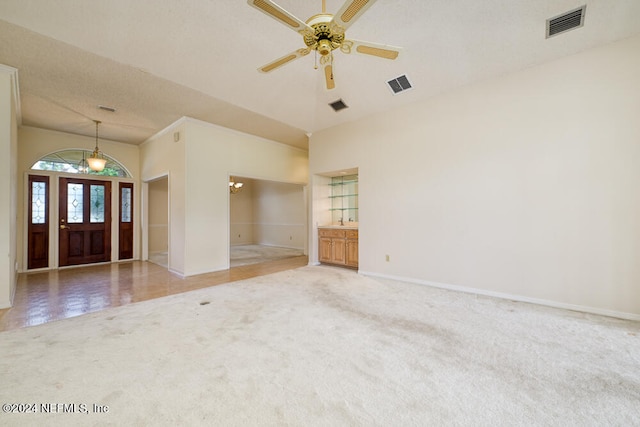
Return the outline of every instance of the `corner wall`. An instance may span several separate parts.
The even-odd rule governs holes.
[[[141,181],[145,183],[166,176],[168,177],[169,210],[168,241],[169,245],[168,258],[168,269],[181,275],[185,275],[185,240],[184,236],[186,220],[185,211],[185,190],[186,186],[185,173],[186,165],[185,154],[186,134],[184,124],[180,120],[158,134],[152,137],[140,145],[141,175]],[[148,242],[149,212],[143,214],[144,231],[143,242]],[[143,200],[143,204],[150,210],[148,200]],[[143,254],[147,248],[143,248]]]
[[[230,211],[228,181],[230,175],[287,183],[306,185],[308,178],[308,155],[306,151],[283,144],[189,118],[185,121],[186,131],[186,193],[185,197],[186,209],[185,245],[186,255],[185,275],[192,275],[229,268],[230,224],[229,215]]]
[[[310,142],[311,175],[347,167],[359,167],[360,247],[360,272],[510,297],[640,320],[640,193],[637,188],[640,181],[640,36],[635,37],[491,80],[474,84],[405,108],[315,133]],[[317,246],[315,230],[311,230],[312,246]]]
[[[13,301],[17,277],[16,265],[17,261],[17,235],[16,231],[17,205],[17,127],[18,101],[17,70],[0,64],[0,309],[10,307]]]
[[[308,152],[290,146],[189,118],[183,118],[141,146],[142,176],[143,182],[165,175],[169,175],[170,220],[169,269],[186,276],[221,270],[229,269],[230,224],[230,213],[228,181],[230,175],[306,185],[308,177]],[[180,132],[179,142],[174,142],[174,132]]]

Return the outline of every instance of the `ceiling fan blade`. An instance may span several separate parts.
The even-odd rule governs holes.
[[[330,62],[324,65],[324,73],[325,77],[326,87],[327,90],[331,90],[335,88],[335,82],[333,72],[332,65]]]
[[[346,0],[342,7],[340,9],[334,16],[332,22],[345,30],[357,20],[370,6],[374,4],[376,0]]]
[[[282,23],[297,32],[304,34],[309,33],[313,36],[314,30],[303,21],[299,19],[272,1],[270,0],[248,0],[247,3],[251,6]]]
[[[386,45],[356,40],[345,40],[340,48],[343,53],[356,53],[370,55],[392,60],[397,58],[402,48]]]
[[[288,63],[301,57],[308,55],[312,48],[306,48],[304,49],[299,49],[273,61],[257,69],[261,72],[267,73]]]

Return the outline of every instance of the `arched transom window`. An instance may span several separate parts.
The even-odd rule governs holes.
[[[46,155],[34,163],[31,169],[36,170],[40,170],[61,172],[93,175],[102,176],[127,177],[131,177],[131,175],[123,165],[111,157],[104,155],[104,157],[107,161],[103,171],[97,172],[90,169],[83,171],[81,167],[82,161],[91,156],[92,152],[80,149],[70,149],[59,151]]]

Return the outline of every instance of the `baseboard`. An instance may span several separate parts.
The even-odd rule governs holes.
[[[304,247],[300,247],[284,245],[280,245],[263,243],[255,243],[255,245],[271,247],[278,248],[292,249],[297,250],[304,251]]]
[[[534,304],[551,307],[617,318],[636,321],[640,321],[640,314],[630,313],[587,306],[577,305],[523,296],[491,291],[475,288],[429,281],[418,279],[399,276],[389,275],[373,272],[369,272],[361,270],[357,273],[367,276],[393,280],[443,289],[468,293],[499,298],[509,300]]]
[[[167,271],[180,277],[180,278],[184,278],[188,276],[186,276],[181,272],[177,270],[171,268],[167,268]]]
[[[169,269],[172,273],[178,274],[185,278],[188,277],[205,274],[214,273],[222,271],[226,271],[230,269],[228,265],[225,267],[213,269],[209,269],[197,270],[189,272],[188,274],[184,273],[180,273]]]

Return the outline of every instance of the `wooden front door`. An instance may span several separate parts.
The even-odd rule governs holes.
[[[74,178],[60,178],[59,199],[59,266],[67,266],[103,262],[111,261],[111,182],[80,179]]]

